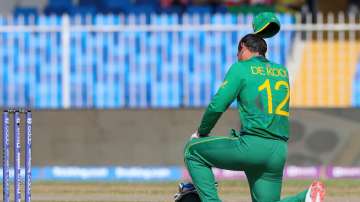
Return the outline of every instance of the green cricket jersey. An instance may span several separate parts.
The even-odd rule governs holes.
[[[261,56],[255,56],[248,60],[244,61],[240,61],[232,65],[226,75],[223,83],[220,87],[216,94],[212,99],[204,114],[200,125],[198,131],[200,135],[204,135],[209,134],[212,129],[221,115],[229,106],[232,102],[236,99],[240,116],[241,126],[241,133],[276,139],[288,140],[289,132],[289,112],[290,90],[288,72],[286,68],[278,64],[273,63]]]

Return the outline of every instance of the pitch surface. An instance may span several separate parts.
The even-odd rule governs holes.
[[[83,183],[69,183],[47,182],[41,183],[35,182],[32,187],[33,202],[92,202],[167,202],[173,201],[173,196],[177,189],[177,182],[169,183]],[[327,196],[326,202],[353,202],[360,201],[360,180],[326,180]],[[219,189],[220,195],[224,202],[250,202],[248,187],[246,181],[219,181]],[[311,181],[301,180],[289,180],[284,183],[282,196],[294,194],[307,188]]]

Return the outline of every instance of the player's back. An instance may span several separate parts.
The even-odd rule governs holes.
[[[287,140],[289,132],[289,110],[290,90],[288,72],[286,68],[282,66],[269,61],[263,57],[259,56],[260,57],[253,57],[250,59],[239,63],[241,70],[242,87],[237,98],[241,121],[242,126],[241,131],[248,134],[261,136],[263,137]]]

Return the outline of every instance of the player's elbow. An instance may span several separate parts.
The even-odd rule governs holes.
[[[223,112],[227,109],[226,108],[223,104],[213,103],[214,102],[210,103],[208,109],[210,110],[208,111],[217,112]]]
[[[209,104],[208,110],[212,112],[225,112],[227,108],[228,107],[222,104],[212,102],[212,103]]]

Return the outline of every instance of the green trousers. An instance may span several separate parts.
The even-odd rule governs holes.
[[[245,171],[250,188],[251,196],[253,202],[304,202],[307,191],[304,191],[296,195],[280,200],[282,184],[282,179],[284,166],[287,156],[287,142],[280,140],[268,139],[250,135],[237,136],[236,134],[229,137],[215,136],[193,139],[186,144],[184,154],[185,163],[194,184],[200,196],[202,202],[218,202],[220,201],[215,184],[215,180],[211,168],[213,167],[230,170]]]

